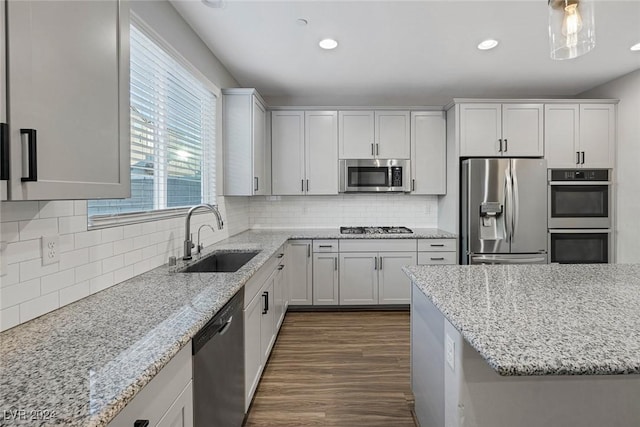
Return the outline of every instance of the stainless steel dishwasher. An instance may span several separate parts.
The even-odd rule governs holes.
[[[194,427],[241,427],[244,417],[244,323],[243,319],[244,289],[242,289],[195,335],[193,342]]]

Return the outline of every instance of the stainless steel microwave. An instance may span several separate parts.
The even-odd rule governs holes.
[[[339,160],[340,186],[340,192],[410,192],[410,160],[378,159],[359,159],[357,160]]]

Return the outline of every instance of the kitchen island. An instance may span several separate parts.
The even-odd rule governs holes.
[[[417,418],[422,426],[532,427],[537,426],[640,426],[640,265],[551,265],[442,266],[404,267],[412,282],[411,344],[412,360],[412,384]]]

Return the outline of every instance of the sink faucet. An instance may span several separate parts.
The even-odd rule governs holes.
[[[185,230],[184,253],[183,260],[188,260],[192,259],[191,250],[194,246],[191,235],[190,228],[191,217],[194,212],[198,209],[203,208],[208,209],[214,213],[216,217],[217,221],[218,229],[223,229],[224,224],[220,213],[216,205],[213,205],[204,203],[191,207],[186,215],[185,222]]]

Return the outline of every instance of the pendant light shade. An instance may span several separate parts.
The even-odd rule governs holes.
[[[592,0],[548,0],[549,18],[549,38],[551,54],[551,58],[556,60],[571,59],[578,57],[587,53],[595,47],[595,28],[594,5]]]

